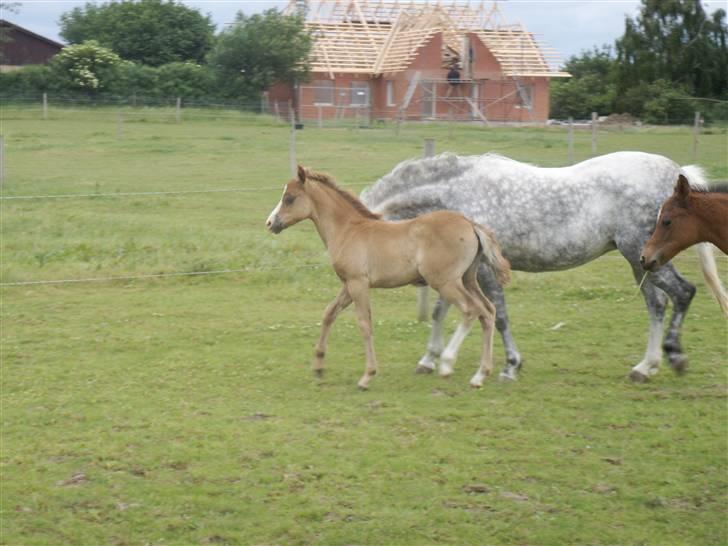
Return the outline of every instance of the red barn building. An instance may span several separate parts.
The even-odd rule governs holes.
[[[295,86],[278,84],[267,93],[273,110],[292,102],[300,120],[361,117],[372,119],[447,119],[493,121],[545,122],[549,113],[549,82],[551,77],[569,77],[567,73],[550,68],[553,56],[540,47],[533,35],[519,25],[506,25],[495,3],[490,9],[455,3],[441,4],[370,0],[319,0],[315,2],[292,2],[287,11],[291,13],[305,5],[308,28],[315,40],[310,60],[312,71],[310,81]]]
[[[50,39],[46,38],[3,19],[0,19],[0,70],[5,71],[16,69],[26,65],[45,64],[65,46]]]

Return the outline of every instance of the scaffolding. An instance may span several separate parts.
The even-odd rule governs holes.
[[[305,14],[307,28],[314,38],[310,63],[312,72],[328,74],[332,80],[335,74],[361,74],[373,77],[391,75],[407,70],[420,51],[438,33],[442,34],[442,68],[458,62],[464,71],[458,88],[469,88],[468,96],[451,97],[436,93],[441,82],[413,77],[398,115],[403,115],[411,103],[437,100],[449,103],[449,117],[468,111],[471,119],[488,120],[487,109],[494,104],[507,104],[530,111],[532,106],[527,79],[535,77],[570,77],[555,67],[560,58],[555,51],[539,43],[534,34],[528,31],[519,23],[507,23],[496,2],[480,2],[474,5],[458,0],[449,1],[319,0],[291,0],[285,12]],[[471,75],[468,35],[475,35],[492,54],[501,69],[497,80],[474,80]],[[497,85],[503,91],[497,98],[485,99],[485,85],[490,89]],[[426,103],[422,108],[424,118],[427,110]]]

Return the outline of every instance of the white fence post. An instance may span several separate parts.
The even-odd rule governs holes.
[[[429,317],[429,307],[428,302],[429,290],[429,286],[423,286],[418,288],[418,303],[417,305],[418,311],[417,315],[418,321],[423,322],[427,321]],[[435,138],[426,138],[424,142],[424,157],[433,157],[435,154]]]
[[[179,123],[181,122],[181,97],[177,97],[176,102],[176,122]]]
[[[43,120],[47,120],[48,116],[48,104],[47,93],[44,92],[42,96],[42,112]]]
[[[591,122],[592,136],[591,141],[591,145],[592,155],[595,156],[597,152],[597,130],[598,118],[597,112],[592,112]]]

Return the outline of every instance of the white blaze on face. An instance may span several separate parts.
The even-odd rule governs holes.
[[[282,202],[283,196],[276,206],[272,211],[268,217],[266,221],[266,226],[269,227],[274,223],[275,218],[279,212],[282,205]],[[283,194],[285,195],[286,186],[284,186]]]

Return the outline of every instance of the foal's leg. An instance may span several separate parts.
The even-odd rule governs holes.
[[[436,366],[436,362],[443,350],[444,346],[444,320],[447,314],[450,304],[439,296],[433,311],[430,337],[428,341],[427,350],[425,354],[420,360],[415,371],[417,373],[432,373]]]
[[[354,302],[356,309],[358,322],[364,342],[366,357],[366,366],[364,374],[358,383],[358,387],[362,390],[368,389],[370,378],[377,373],[377,365],[373,342],[368,282],[365,280],[353,280],[347,282],[347,288],[350,295]]]
[[[475,319],[479,315],[476,310],[476,306],[468,292],[464,287],[461,280],[456,279],[436,288],[441,296],[450,303],[458,307],[462,314],[462,320],[449,342],[442,353],[439,371],[440,377],[449,377],[452,373],[459,349],[462,343],[469,332]]]
[[[321,378],[324,368],[323,364],[326,351],[329,334],[332,326],[338,314],[349,305],[352,301],[346,286],[342,286],[341,290],[334,300],[326,307],[322,321],[322,327],[320,337],[315,348],[315,357],[313,365],[313,369],[315,374]]]
[[[500,380],[517,380],[517,374],[520,370],[522,366],[522,358],[519,352],[510,330],[506,304],[503,287],[497,281],[490,267],[482,263],[478,269],[477,277],[478,283],[488,300],[494,304],[496,309],[495,325],[501,335],[506,355],[506,366],[499,376]]]
[[[479,319],[483,332],[483,344],[479,368],[469,382],[471,386],[477,388],[482,387],[483,380],[492,373],[493,367],[492,351],[496,310],[495,306],[486,298],[476,280],[475,268],[467,271],[464,280],[465,288],[469,291],[479,310]]]

